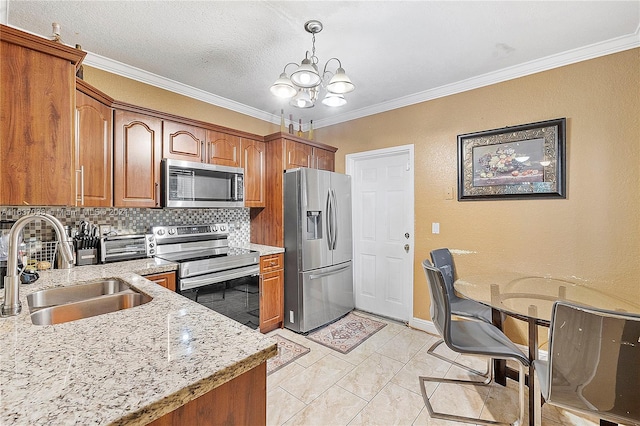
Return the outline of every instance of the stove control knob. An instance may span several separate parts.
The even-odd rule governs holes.
[[[151,248],[155,247],[155,244],[154,243],[150,243],[149,246]]]
[[[224,232],[226,229],[227,228],[223,225],[221,225],[220,228],[220,230]]]
[[[154,253],[155,255],[155,251],[156,250],[153,249],[149,250],[149,254],[153,255]]]
[[[159,229],[157,232],[157,234],[161,236],[165,234],[165,230],[163,229]]]
[[[171,228],[171,230],[170,228],[168,232],[169,234],[170,235],[174,235],[176,233],[176,229],[175,228]]]
[[[218,229],[217,225],[213,225],[212,230],[214,231],[212,232],[217,232],[218,230]]]

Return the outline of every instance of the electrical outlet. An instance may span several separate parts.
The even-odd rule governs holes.
[[[104,236],[108,234],[111,230],[111,226],[109,225],[99,225],[99,230],[100,236]]]

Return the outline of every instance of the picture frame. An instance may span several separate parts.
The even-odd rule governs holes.
[[[466,134],[458,135],[458,201],[477,200],[512,199],[566,198],[565,175],[566,147],[566,118],[556,119]]]

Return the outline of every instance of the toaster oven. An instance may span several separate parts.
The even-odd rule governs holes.
[[[100,239],[100,262],[104,263],[145,258],[154,256],[156,252],[156,243],[154,234],[141,234],[137,235],[108,236]]]

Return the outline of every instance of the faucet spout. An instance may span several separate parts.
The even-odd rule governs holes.
[[[43,213],[38,213],[25,216],[17,220],[11,229],[8,238],[9,242],[7,264],[7,275],[4,279],[4,300],[0,308],[0,317],[6,317],[18,315],[21,311],[22,307],[19,296],[19,290],[20,280],[17,272],[18,266],[18,240],[20,233],[27,224],[39,220],[49,223],[55,230],[59,244],[60,251],[65,261],[65,265],[68,269],[73,266],[73,253],[64,229],[64,227],[60,221],[52,215]]]

